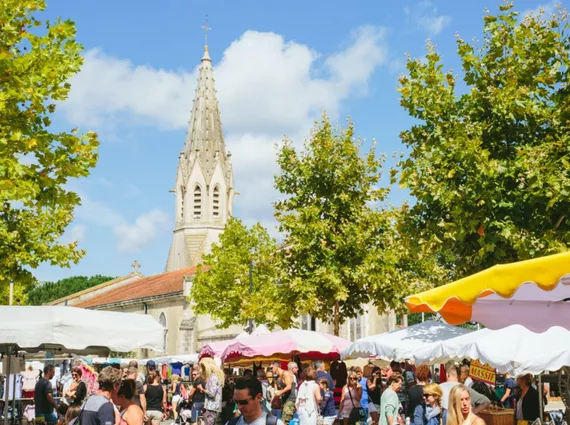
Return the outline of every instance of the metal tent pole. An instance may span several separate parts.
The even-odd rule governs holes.
[[[7,359],[6,363],[7,367],[7,371],[5,371],[5,375],[6,379],[4,387],[5,387],[5,395],[4,418],[4,425],[8,425],[8,420],[9,398],[10,380],[11,358],[11,346],[7,344]]]
[[[542,425],[544,422],[544,389],[542,381],[542,373],[541,373],[539,374],[538,375],[538,380],[537,387],[539,395],[539,416],[540,414],[539,420]]]

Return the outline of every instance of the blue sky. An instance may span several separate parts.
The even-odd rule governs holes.
[[[163,272],[173,229],[174,196],[168,190],[173,188],[178,154],[183,147],[199,62],[203,52],[205,14],[209,15],[209,48],[214,67],[227,148],[233,155],[235,186],[240,195],[235,200],[234,214],[249,224],[259,221],[274,231],[271,203],[278,196],[272,188],[272,175],[276,171],[273,145],[286,134],[299,144],[324,108],[335,122],[343,122],[350,114],[358,133],[369,143],[375,137],[380,152],[403,151],[398,134],[413,122],[399,105],[396,76],[405,70],[406,52],[417,58],[425,53],[425,40],[430,37],[442,55],[446,68],[460,70],[455,50],[455,33],[466,39],[481,38],[483,9],[497,10],[500,0],[453,1],[449,0],[398,1],[358,0],[352,2],[332,0],[271,2],[258,0],[229,1],[173,0],[159,2],[146,0],[48,0],[47,16],[69,18],[77,23],[77,39],[85,46],[85,64],[81,73],[73,79],[71,96],[56,112],[55,126],[62,130],[75,127],[100,133],[100,161],[89,177],[69,184],[84,200],[64,239],[77,241],[88,252],[79,264],[69,269],[43,265],[35,272],[40,281],[55,280],[68,276],[102,274],[117,276],[129,274],[132,261],[137,259],[145,276]],[[522,12],[542,6],[552,10],[556,2],[519,0],[515,7]],[[399,203],[406,196],[396,188],[390,199]]]

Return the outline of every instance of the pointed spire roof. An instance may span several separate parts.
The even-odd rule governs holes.
[[[187,157],[195,156],[200,164],[208,184],[219,160],[224,168],[227,157],[223,135],[219,107],[215,87],[212,64],[207,45],[205,45],[204,52],[199,70],[199,75],[186,138],[184,151]]]

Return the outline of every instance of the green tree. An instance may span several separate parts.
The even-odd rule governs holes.
[[[410,153],[400,164],[399,183],[415,196],[415,202],[406,212],[403,234],[413,238],[422,249],[436,253],[439,262],[457,278],[502,262],[510,262],[565,250],[570,246],[570,101],[568,81],[570,58],[569,26],[565,10],[546,18],[543,14],[520,18],[511,3],[504,3],[496,16],[487,13],[484,19],[484,38],[482,42],[469,43],[458,37],[458,53],[462,63],[463,84],[458,84],[458,76],[444,71],[439,54],[429,42],[425,60],[409,60],[407,64],[408,75],[400,77],[401,104],[418,123],[400,134]]]
[[[276,188],[283,194],[283,199],[275,203],[275,214],[285,238],[282,266],[285,286],[292,295],[299,314],[306,314],[334,324],[334,332],[338,335],[340,322],[360,314],[363,306],[371,301],[382,311],[401,305],[401,296],[408,286],[395,266],[400,260],[393,245],[398,241],[393,212],[382,206],[389,189],[379,187],[383,158],[376,156],[375,147],[361,156],[362,141],[355,138],[353,124],[349,121],[346,128],[334,129],[325,115],[320,123],[316,124],[302,152],[298,153],[292,142],[286,139],[280,148],[277,160],[281,170],[275,179]]]
[[[57,299],[65,297],[86,289],[96,286],[102,283],[110,281],[114,279],[114,277],[98,275],[95,275],[90,277],[84,276],[74,276],[54,282],[46,282],[36,286],[27,293],[27,301],[29,305],[40,305],[48,303]]]
[[[0,0],[0,193],[2,199],[0,209],[0,301],[6,305],[9,281],[15,282],[16,293],[22,293],[36,281],[30,271],[44,261],[59,266],[67,266],[78,261],[84,253],[75,243],[61,243],[60,238],[73,218],[74,207],[80,203],[79,196],[65,186],[71,178],[87,176],[96,163],[97,136],[93,132],[78,136],[77,132],[53,132],[49,126],[57,103],[66,100],[70,89],[69,79],[78,72],[82,63],[81,47],[75,40],[75,25],[70,21],[41,22],[37,17],[45,8],[45,2],[40,0]],[[20,302],[25,302],[25,297],[20,297]]]
[[[260,223],[249,228],[236,218],[230,218],[217,243],[213,244],[211,253],[204,256],[202,265],[198,266],[197,272],[192,282],[190,298],[197,314],[208,314],[220,321],[221,326],[227,327],[233,324],[245,325],[250,318],[257,323],[264,323],[271,327],[276,326],[289,327],[294,316],[293,303],[287,303],[287,294],[280,294],[280,273],[277,243]],[[250,262],[252,267],[252,290],[250,295]]]

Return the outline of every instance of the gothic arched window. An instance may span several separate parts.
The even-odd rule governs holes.
[[[202,196],[201,189],[199,185],[196,185],[194,189],[194,218],[201,218],[202,208]]]
[[[165,328],[164,332],[164,336],[163,345],[165,350],[167,350],[167,334],[168,330],[167,325],[167,321],[166,316],[164,312],[161,312],[158,322]]]
[[[219,186],[216,186],[213,191],[213,216],[217,219],[220,215],[220,191]]]

